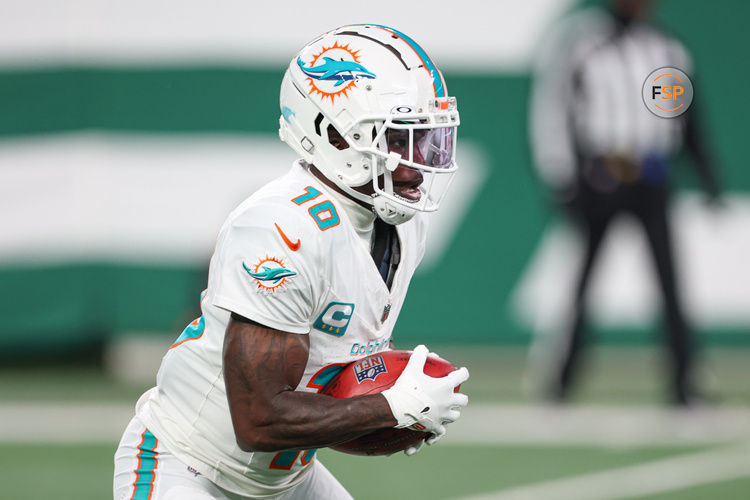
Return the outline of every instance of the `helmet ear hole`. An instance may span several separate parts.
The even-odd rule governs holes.
[[[335,127],[330,123],[327,128],[328,142],[334,147],[339,150],[344,150],[349,148],[349,144],[341,135]]]

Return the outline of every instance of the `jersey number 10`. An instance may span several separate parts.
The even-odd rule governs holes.
[[[309,214],[314,220],[321,231],[324,231],[340,224],[340,219],[333,203],[329,200],[325,200],[312,206],[308,210]],[[318,198],[322,193],[312,186],[307,186],[303,194],[290,200],[298,206]]]

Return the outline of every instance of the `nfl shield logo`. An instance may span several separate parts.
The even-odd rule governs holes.
[[[385,322],[387,319],[389,315],[391,309],[391,305],[389,302],[384,308],[382,317],[381,318],[381,323]]]
[[[354,370],[358,384],[366,380],[374,380],[379,374],[388,373],[383,358],[380,356],[373,356],[362,360],[354,366]]]

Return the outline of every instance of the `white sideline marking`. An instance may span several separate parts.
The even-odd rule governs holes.
[[[615,405],[588,405],[560,406],[517,404],[470,404],[464,411],[460,420],[450,426],[446,437],[442,442],[449,444],[467,444],[479,446],[518,445],[549,445],[570,446],[581,445],[613,447],[617,448],[730,443],[750,438],[750,408],[735,406],[702,407],[689,410],[653,406]]]
[[[654,461],[641,464],[586,474],[524,486],[514,487],[476,496],[464,497],[463,500],[539,500],[609,500],[624,499],[682,489],[710,483],[750,476],[750,442],[742,445],[702,452]]]
[[[0,404],[0,443],[46,443],[64,444],[117,443],[128,423],[134,414],[135,402],[129,403],[8,403]]]
[[[731,443],[747,439],[750,434],[750,407],[720,407],[689,411],[668,410],[655,407],[609,406],[577,406],[560,408],[526,405],[508,405],[472,404],[463,413],[461,420],[450,426],[449,431],[441,446],[461,445],[482,446],[520,445],[561,446],[585,445],[623,448],[628,447],[670,446]],[[0,443],[116,443],[134,412],[134,403],[6,403],[0,404]]]

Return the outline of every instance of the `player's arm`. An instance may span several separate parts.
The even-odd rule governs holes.
[[[270,451],[322,447],[349,440],[377,429],[396,426],[397,422],[385,397],[379,394],[343,399],[338,399],[325,395],[294,391],[302,377],[309,353],[309,336],[289,333],[265,327],[233,313],[226,332],[223,351],[224,375],[231,416],[238,445],[243,451]]]

